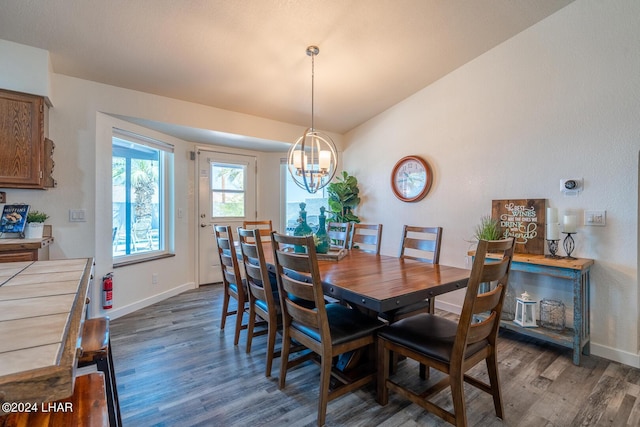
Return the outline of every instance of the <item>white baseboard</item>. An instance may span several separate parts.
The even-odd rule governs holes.
[[[436,309],[440,309],[449,312],[459,315],[461,313],[462,307],[463,306],[442,301],[437,298],[435,300],[435,305]]]
[[[636,368],[640,368],[640,355],[624,351],[614,348],[598,344],[592,342],[590,345],[590,353],[593,355],[617,362]]]
[[[136,311],[184,292],[196,288],[196,284],[193,282],[189,282],[163,292],[125,306],[124,307],[112,310],[103,310],[103,314],[108,316],[113,320]]]

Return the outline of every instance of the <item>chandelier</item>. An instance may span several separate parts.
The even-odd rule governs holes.
[[[309,46],[306,50],[306,54],[312,58],[311,91],[311,127],[306,129],[304,133],[291,147],[288,152],[288,168],[294,182],[300,187],[313,194],[328,184],[336,173],[337,161],[337,151],[334,143],[329,136],[317,131],[314,126],[314,60],[319,51],[318,46]]]

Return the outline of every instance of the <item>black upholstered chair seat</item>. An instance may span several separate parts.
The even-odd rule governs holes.
[[[384,325],[384,323],[374,318],[336,303],[325,305],[326,309],[331,336],[331,345],[337,345],[357,339],[371,334]],[[318,330],[303,325],[293,320],[292,327],[299,330],[313,339],[320,342],[321,338]]]
[[[508,283],[515,243],[514,238],[493,241],[479,240],[465,295],[464,301],[458,322],[431,314],[417,314],[398,321],[378,331],[377,384],[378,403],[385,406],[389,400],[389,390],[393,391],[453,425],[460,427],[468,427],[465,397],[466,384],[491,395],[497,418],[504,419],[504,409],[498,375],[497,341],[503,302]],[[440,371],[444,376],[436,382],[424,382],[424,387],[416,387],[400,375],[391,378],[390,362],[393,354],[399,354],[420,363],[420,377],[426,378],[427,368]],[[477,375],[471,375],[470,370],[485,361],[487,380]],[[449,404],[442,405],[440,394],[445,388],[450,391],[453,410]],[[479,293],[480,285],[487,282],[494,283],[493,289]],[[475,321],[478,315],[485,317],[482,321]]]
[[[422,313],[404,319],[390,325],[382,329],[378,332],[378,336],[391,340],[414,351],[419,352],[433,358],[446,362],[450,362],[453,345],[456,337],[458,323],[435,315]],[[466,356],[469,357],[488,345],[487,339],[468,346]]]

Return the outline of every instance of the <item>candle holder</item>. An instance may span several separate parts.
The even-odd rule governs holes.
[[[559,244],[559,239],[555,239],[551,240],[547,240],[548,247],[550,254],[544,256],[547,258],[556,259],[562,258],[561,256],[557,255],[557,252]]]
[[[577,259],[577,258],[570,256],[573,251],[575,247],[575,243],[573,237],[572,239],[572,234],[576,234],[574,233],[564,232],[562,233],[567,235],[564,239],[563,243],[563,247],[566,253],[567,254],[565,258],[568,259]]]

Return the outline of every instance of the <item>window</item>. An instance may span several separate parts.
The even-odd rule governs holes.
[[[233,164],[229,163],[211,162],[211,186],[212,216],[228,218],[231,217],[245,217],[246,205],[245,205],[247,166],[243,164]]]
[[[329,216],[328,207],[328,195],[326,191],[326,187],[313,194],[309,193],[305,190],[296,185],[287,168],[286,159],[281,159],[281,176],[284,182],[285,206],[284,210],[286,221],[285,225],[287,234],[292,234],[296,227],[300,209],[299,204],[302,202],[306,203],[307,223],[315,232],[319,224],[320,207],[323,206],[327,209],[326,215]]]
[[[112,159],[113,257],[121,261],[147,258],[168,252],[168,216],[169,208],[168,204],[169,174],[173,159],[173,147],[162,142],[120,130],[114,129],[112,140]]]

